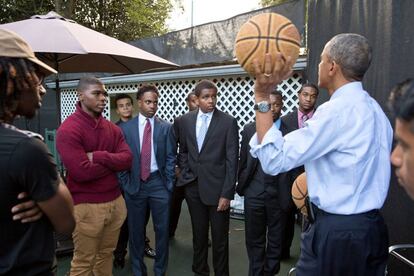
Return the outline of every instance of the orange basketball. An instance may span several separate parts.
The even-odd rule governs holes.
[[[305,199],[308,195],[307,191],[306,174],[305,172],[301,174],[295,179],[295,180],[292,186],[291,195],[292,193],[292,198],[295,204],[302,214],[307,215],[307,210],[305,204]]]
[[[236,38],[235,45],[235,54],[239,63],[250,75],[255,76],[254,69],[252,65],[252,61],[257,58],[263,70],[265,54],[270,53],[274,58],[277,52],[282,53],[284,57],[291,56],[294,62],[295,62],[299,55],[300,43],[300,35],[296,27],[288,18],[276,13],[264,13],[253,17],[241,26]]]

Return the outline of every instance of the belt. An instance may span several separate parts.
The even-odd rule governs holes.
[[[155,171],[151,173],[150,174],[150,175],[146,181],[145,179],[145,181],[141,179],[141,182],[148,182],[153,179],[156,178],[160,177],[161,175],[158,169],[157,171]]]
[[[379,211],[378,209],[374,209],[366,212],[355,214],[344,215],[340,214],[335,214],[327,212],[319,208],[313,203],[310,204],[313,211],[314,217],[315,218],[319,216],[359,216],[374,215],[379,213]]]

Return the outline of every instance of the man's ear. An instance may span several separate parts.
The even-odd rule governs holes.
[[[78,100],[81,101],[83,100],[83,93],[79,91],[77,91]]]
[[[338,70],[340,70],[340,66],[334,61],[331,61],[329,71],[329,76],[335,76],[333,75],[337,74]]]

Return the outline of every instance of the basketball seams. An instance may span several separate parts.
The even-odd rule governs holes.
[[[275,41],[276,47],[278,52],[281,52],[279,44],[279,40],[285,40],[280,37],[280,33],[284,30],[291,25],[293,25],[293,23],[289,22],[286,23],[279,28],[278,29],[276,34]],[[292,43],[296,45],[298,44],[294,43]],[[299,45],[298,45],[299,47],[301,46]]]
[[[266,43],[265,53],[269,53],[269,47],[270,41],[268,37],[270,36],[270,33],[272,25],[272,14],[269,14],[268,23]]]
[[[235,44],[235,54],[239,63],[250,75],[254,76],[254,68],[251,61],[257,57],[262,67],[263,65],[265,54],[279,52],[285,55],[289,55],[296,60],[299,53],[300,43],[300,35],[294,24],[287,18],[279,14],[269,13],[255,16],[246,22],[240,29],[236,37]]]
[[[246,58],[240,63],[243,68],[247,62],[248,62],[251,57],[256,51],[258,49],[261,42],[261,39],[259,38],[255,46],[252,50],[247,56],[246,54]],[[258,37],[261,37],[261,31],[259,26],[256,22],[252,21],[248,21],[255,27],[256,27],[258,33]],[[237,41],[236,44],[238,43]]]

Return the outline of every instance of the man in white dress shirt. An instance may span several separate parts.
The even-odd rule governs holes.
[[[309,208],[313,211],[314,217],[310,227],[302,234],[301,253],[297,266],[297,275],[331,276],[336,275],[383,275],[387,260],[388,234],[383,219],[378,210],[382,207],[388,191],[390,176],[390,156],[392,137],[392,129],[386,116],[376,101],[363,89],[361,81],[371,62],[371,49],[366,38],[356,34],[339,34],[329,41],[322,52],[319,67],[319,87],[327,89],[331,99],[319,107],[312,118],[306,122],[303,128],[294,131],[283,137],[278,129],[272,126],[271,113],[266,107],[271,89],[291,73],[292,61],[290,57],[283,58],[280,54],[273,58],[267,54],[263,71],[256,60],[254,64],[256,69],[255,99],[258,106],[256,114],[257,132],[250,142],[252,155],[259,158],[265,173],[275,175],[304,164],[307,174],[308,190],[310,199]]]

